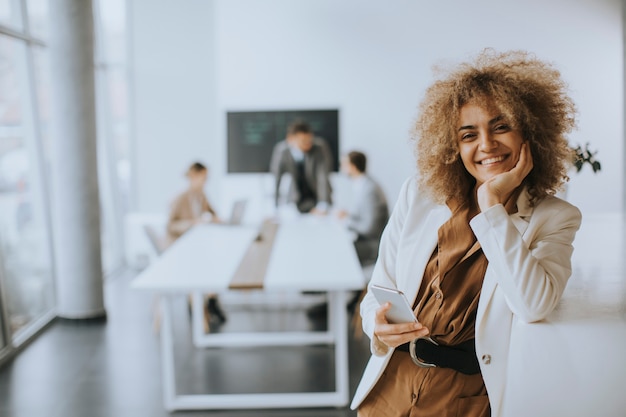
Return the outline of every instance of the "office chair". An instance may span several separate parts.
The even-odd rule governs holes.
[[[144,231],[154,250],[158,257],[166,250],[169,245],[166,236],[158,233],[155,228],[151,225],[144,225]]]

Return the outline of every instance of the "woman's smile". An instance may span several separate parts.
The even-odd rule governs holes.
[[[500,156],[494,157],[485,159],[481,161],[479,161],[480,164],[484,166],[491,165],[504,161],[507,157],[509,155],[502,155]]]

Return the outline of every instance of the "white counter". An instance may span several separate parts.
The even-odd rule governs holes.
[[[547,320],[531,324],[519,324],[515,327],[511,350],[511,365],[505,404],[505,417],[626,417],[626,225],[622,215],[609,214],[583,217],[583,223],[574,243],[573,272],[564,293],[560,304]]]

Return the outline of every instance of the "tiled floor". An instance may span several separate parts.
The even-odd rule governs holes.
[[[105,417],[179,416],[252,417],[348,417],[357,414],[346,408],[254,410],[193,411],[169,413],[163,408],[162,397],[159,338],[152,328],[153,296],[129,289],[133,273],[127,272],[107,280],[106,287],[107,323],[86,323],[58,320],[13,360],[0,369],[0,416],[5,417]],[[177,391],[185,393],[218,392],[266,392],[334,389],[333,347],[324,346],[238,349],[236,354],[225,349],[194,349],[190,342],[189,319],[184,295],[175,301]],[[323,326],[323,320],[308,318],[305,310],[293,308],[283,309],[227,304],[228,321],[218,331],[234,331],[252,327],[264,329],[301,329]],[[367,337],[355,338],[350,336],[350,393],[354,391],[369,355]]]

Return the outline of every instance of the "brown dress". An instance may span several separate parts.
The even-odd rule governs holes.
[[[438,243],[425,269],[424,276],[415,301],[415,310],[418,320],[430,330],[430,335],[438,344],[447,346],[456,345],[474,338],[476,314],[482,284],[488,262],[469,225],[469,221],[480,212],[473,192],[472,197],[466,202],[449,201],[448,205],[453,215],[438,231]],[[422,368],[415,365],[407,352],[396,350],[383,374],[373,389],[360,406],[358,412],[358,417],[452,417],[456,416],[471,417],[489,417],[490,413],[488,397],[481,374],[467,375],[448,368]],[[516,211],[514,194],[508,201],[506,207],[509,213]]]

